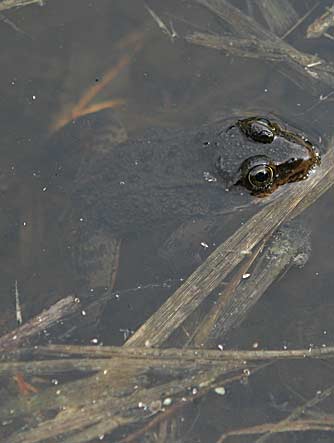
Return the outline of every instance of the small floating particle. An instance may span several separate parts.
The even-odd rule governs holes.
[[[216,387],[214,390],[214,392],[218,395],[225,395],[226,393],[226,391],[224,387]]]
[[[172,403],[172,398],[168,397],[164,399],[162,404],[164,405],[162,406],[170,406]]]

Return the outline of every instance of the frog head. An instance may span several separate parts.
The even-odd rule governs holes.
[[[230,190],[233,186],[241,186],[257,197],[263,197],[274,192],[283,185],[306,179],[310,173],[320,162],[320,155],[318,150],[306,137],[295,132],[284,128],[278,122],[262,117],[252,117],[238,120],[233,124],[218,132],[214,140],[214,144],[217,149],[216,168],[217,174]]]

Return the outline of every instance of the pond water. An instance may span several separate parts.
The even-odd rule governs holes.
[[[119,132],[129,138],[139,137],[152,127],[189,130],[228,116],[234,119],[256,115],[282,120],[306,135],[324,150],[333,135],[331,85],[316,78],[312,80],[285,64],[257,57],[237,55],[186,42],[184,37],[196,31],[233,37],[233,30],[216,14],[196,1],[178,1],[82,0],[48,0],[42,7],[36,4],[0,11],[0,37],[1,53],[0,88],[1,163],[0,282],[0,336],[16,328],[15,295],[19,294],[21,314],[25,322],[71,293],[86,304],[106,296],[95,318],[83,326],[65,323],[39,337],[33,344],[122,345],[129,336],[152,315],[217,245],[245,222],[249,214],[240,211],[221,220],[227,224],[211,232],[206,228],[187,237],[197,245],[196,254],[185,250],[177,238],[172,261],[163,261],[160,253],[166,246],[163,229],[143,235],[140,229],[120,239],[112,287],[106,291],[86,286],[78,281],[70,265],[74,247],[70,240],[74,227],[64,221],[73,203],[70,197],[75,186],[73,179],[81,156],[79,145],[90,139],[89,126],[94,111],[111,107],[119,124]],[[333,190],[330,189],[300,217],[311,233],[311,251],[305,265],[290,267],[271,286],[242,324],[223,340],[224,349],[284,349],[332,346],[334,341],[332,289],[334,238]],[[242,379],[228,385],[224,397],[212,391],[176,412],[170,422],[129,441],[216,442],[225,431],[281,421],[297,407],[334,384],[331,360],[302,361],[278,362],[261,369],[246,381]],[[297,18],[285,29],[291,31],[283,40],[297,49],[333,63],[333,38],[306,39],[306,29],[332,2],[295,1],[283,3],[292,6]],[[313,429],[308,432],[283,432],[258,441],[320,443],[331,442],[332,433]],[[35,426],[34,420],[12,421],[1,417],[0,441],[52,441],[44,439],[7,440],[9,433]],[[240,1],[229,2],[257,20],[261,29],[268,29],[260,8],[261,2]],[[24,395],[2,375],[0,381],[1,402]],[[114,442],[131,435],[142,424],[103,435],[103,441]],[[333,402],[330,397],[313,412],[312,418],[333,414]],[[80,114],[88,126],[82,131],[65,131]],[[255,442],[259,435],[228,437],[227,442]],[[175,347],[184,344],[184,331],[170,342]],[[59,436],[57,441],[98,441],[93,439],[73,439]],[[44,389],[41,380],[28,380],[40,389]],[[300,24],[290,30],[299,18]]]

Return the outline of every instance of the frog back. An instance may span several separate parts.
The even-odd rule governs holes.
[[[218,201],[220,208],[224,206],[224,187],[213,174],[215,168],[212,147],[205,143],[213,129],[204,126],[201,130],[182,130],[154,128],[144,132],[141,136],[112,147],[109,152],[105,152],[93,156],[91,161],[86,161],[77,178],[73,194],[73,204],[81,217],[94,221],[94,224],[108,226],[112,231],[121,233],[125,231],[149,229],[155,224],[166,224],[174,221],[178,223],[189,216],[205,215],[216,207]]]

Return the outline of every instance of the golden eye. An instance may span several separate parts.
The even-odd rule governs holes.
[[[254,190],[262,190],[266,189],[272,185],[274,180],[274,172],[272,167],[268,165],[264,164],[262,165],[258,165],[253,167],[248,173],[247,178],[249,183]]]

